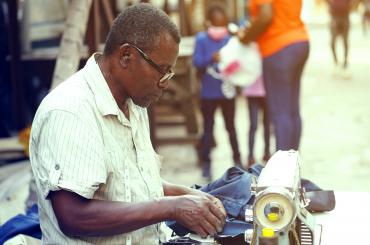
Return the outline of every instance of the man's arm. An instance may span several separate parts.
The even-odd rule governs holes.
[[[209,194],[196,189],[187,187],[187,186],[170,183],[162,179],[162,182],[165,196],[172,196],[189,195],[193,195],[198,196],[205,197],[209,199],[218,206],[221,211],[225,216],[226,218],[226,211],[221,201],[217,198]]]
[[[258,6],[258,14],[255,20],[252,21],[250,27],[247,28],[243,34],[239,35],[240,40],[244,43],[246,44],[253,41],[256,41],[258,37],[262,35],[266,30],[271,23],[272,21],[273,16],[273,12],[272,3],[267,3],[259,5]]]
[[[167,220],[175,220],[202,236],[212,235],[222,230],[226,218],[214,202],[205,197],[190,195],[171,197],[163,197],[152,201],[137,203],[130,203],[88,199],[69,191],[61,190],[49,193],[49,197],[60,228],[63,233],[68,236],[104,236],[115,235],[129,232],[140,228]]]
[[[173,184],[162,179],[162,183],[165,197],[166,196],[176,196],[183,195],[192,194],[195,189],[190,188],[186,186],[182,185]]]

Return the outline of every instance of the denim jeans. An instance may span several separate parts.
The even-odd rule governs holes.
[[[303,69],[308,57],[309,51],[309,43],[305,41],[289,45],[276,53],[263,59],[263,77],[265,85],[267,101],[271,117],[274,125],[276,141],[276,150],[289,150],[291,149],[298,150],[300,141],[302,125],[300,113],[299,99],[300,95],[300,82]]]
[[[237,167],[232,167],[227,170],[222,177],[202,187],[197,185],[193,186],[195,188],[208,193],[220,199],[224,206],[227,213],[227,217],[224,229],[220,234],[227,235],[233,235],[241,233],[248,229],[253,227],[252,223],[246,222],[244,219],[245,211],[248,205],[253,205],[254,197],[250,191],[253,176],[258,177],[263,167],[262,165],[255,164],[247,172]],[[166,225],[174,231],[178,236],[183,236],[191,232],[183,226],[175,221],[166,221]]]
[[[225,235],[234,235],[242,233],[246,230],[253,227],[252,222],[245,222],[245,212],[247,208],[251,208],[254,202],[254,195],[251,191],[252,178],[258,178],[262,171],[263,166],[259,164],[254,164],[246,171],[243,170],[237,167],[232,167],[227,170],[222,177],[202,187],[197,185],[193,186],[193,188],[199,189],[204,192],[208,193],[220,199],[224,206],[227,213],[227,217],[224,229],[220,234]],[[165,221],[166,225],[174,231],[178,236],[183,236],[191,232],[183,226],[175,221]],[[302,179],[302,186],[305,187],[306,191],[320,191],[322,189],[307,179]]]

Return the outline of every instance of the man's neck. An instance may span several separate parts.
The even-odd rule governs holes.
[[[128,102],[127,100],[121,105],[119,105],[120,110],[122,111],[127,119],[130,120],[130,116]]]
[[[124,114],[129,121],[130,116],[129,115],[128,98],[129,98],[123,90],[122,92],[122,87],[117,85],[119,85],[119,81],[116,81],[116,80],[112,74],[114,74],[111,67],[112,67],[110,63],[111,61],[103,55],[101,55],[96,57],[96,60],[103,75],[104,79],[105,79],[110,90],[117,104],[120,109]]]

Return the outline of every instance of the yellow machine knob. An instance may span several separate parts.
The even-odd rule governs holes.
[[[275,236],[275,232],[274,229],[270,228],[265,228],[267,227],[263,228],[262,227],[262,231],[261,236],[265,238],[271,238]]]
[[[268,220],[272,221],[273,222],[277,221],[281,218],[280,217],[278,213],[272,213],[274,212],[270,213],[267,215]]]

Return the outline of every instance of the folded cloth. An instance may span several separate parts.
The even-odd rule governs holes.
[[[245,214],[245,210],[253,204],[254,198],[250,191],[253,178],[256,178],[260,173],[263,167],[262,165],[256,164],[249,169],[250,172],[245,171],[237,167],[232,167],[227,170],[222,177],[202,187],[195,185],[193,188],[199,189],[212,195],[220,199],[224,206],[227,214],[227,217],[223,231],[219,234],[228,235],[235,235],[248,229],[252,228],[253,224],[245,221],[244,218]],[[174,221],[166,221],[166,225],[172,229],[178,236],[184,236],[191,231]]]
[[[251,192],[251,185],[260,174],[263,168],[263,166],[259,164],[254,164],[246,171],[237,167],[232,167],[227,170],[222,177],[202,187],[197,185],[192,187],[212,195],[220,199],[224,206],[227,214],[224,230],[217,235],[224,235],[233,236],[243,232],[247,229],[253,229],[253,223],[245,221],[245,215],[246,209],[251,209],[254,202],[254,196]],[[335,205],[334,192],[331,198],[324,199],[328,194],[325,195],[323,190],[311,181],[301,178],[301,185],[310,195],[312,204],[308,206],[308,211],[328,211],[332,210]],[[193,231],[191,231],[175,221],[165,221],[166,225],[174,231],[179,236],[184,236]],[[334,206],[333,206],[332,202],[334,198]],[[313,196],[316,192],[317,197]]]
[[[5,223],[0,227],[0,244],[1,244],[19,234],[24,234],[41,240],[41,232],[37,205],[36,204],[27,210],[26,215],[20,214],[12,218]]]

